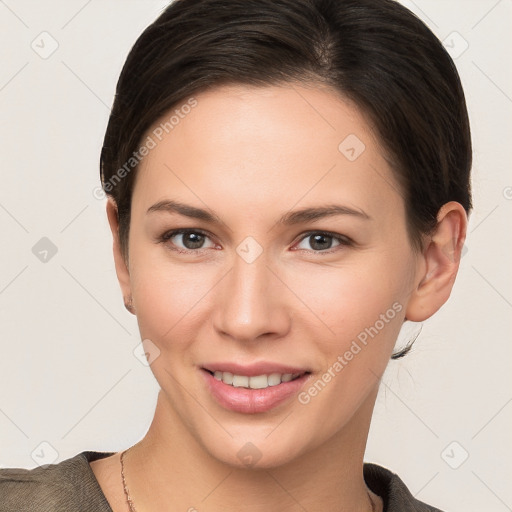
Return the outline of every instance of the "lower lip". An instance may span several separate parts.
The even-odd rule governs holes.
[[[216,379],[207,371],[201,368],[201,372],[212,395],[221,406],[232,411],[248,414],[262,413],[268,411],[296,395],[304,384],[311,376],[311,374],[305,374],[291,381],[272,386],[262,389],[251,389],[240,387],[234,387]]]

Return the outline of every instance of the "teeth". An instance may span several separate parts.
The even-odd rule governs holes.
[[[222,380],[227,384],[232,385],[233,383],[233,374],[228,372],[215,372],[220,374],[220,380]]]
[[[300,376],[300,373],[292,374],[284,374],[274,373],[267,375],[249,376],[235,375],[229,372],[214,371],[214,378],[228,385],[232,385],[234,387],[241,387],[253,389],[264,389],[270,386],[276,386],[283,382],[289,382]]]
[[[232,386],[237,387],[249,387],[249,377],[245,376],[233,375],[232,384]]]
[[[281,383],[281,375],[277,373],[273,373],[273,374],[268,375],[267,380],[268,380],[268,384],[269,386],[273,386],[277,385]]]
[[[253,376],[249,377],[248,381],[250,389],[263,389],[268,387],[268,379],[266,375],[261,375],[259,376]]]

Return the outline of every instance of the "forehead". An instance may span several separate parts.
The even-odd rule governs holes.
[[[151,138],[153,147],[143,159],[137,173],[134,201],[153,202],[169,196],[210,197],[213,204],[215,197],[227,199],[238,206],[266,208],[270,205],[290,208],[300,200],[305,205],[310,201],[344,199],[346,203],[368,208],[400,194],[392,172],[371,125],[357,106],[325,86],[286,85],[258,87],[238,85],[223,86],[187,98],[163,116],[146,132],[144,139]]]

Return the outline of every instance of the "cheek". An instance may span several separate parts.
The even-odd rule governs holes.
[[[307,298],[318,307],[322,321],[332,330],[323,329],[322,337],[315,336],[315,329],[310,329],[310,339],[316,346],[312,353],[322,354],[323,368],[298,396],[303,416],[302,428],[308,429],[312,436],[318,427],[313,418],[322,418],[322,429],[326,432],[335,432],[348,422],[375,388],[388,363],[400,329],[405,309],[402,303],[401,286],[398,279],[383,278],[381,265],[373,266],[368,262],[363,271],[350,271],[346,269],[323,276],[310,274],[309,280],[315,284]]]
[[[207,274],[199,274],[195,269],[193,264],[171,264],[163,251],[134,251],[132,262],[131,283],[141,335],[146,338],[158,340],[163,350],[169,348],[171,339],[173,343],[186,343],[189,337],[185,335],[188,328],[192,332],[195,319],[201,310],[202,303],[208,297],[208,292],[212,287]]]
[[[287,280],[293,284],[295,290],[300,290],[297,294],[303,302],[330,330],[326,330],[326,337],[341,341],[354,338],[361,332],[377,323],[381,328],[380,316],[385,315],[386,325],[390,319],[394,319],[404,306],[404,294],[409,278],[402,265],[393,262],[383,255],[367,253],[348,259],[346,265],[335,267],[309,266],[307,270],[298,270],[288,273]],[[315,323],[319,323],[312,314],[307,316]]]

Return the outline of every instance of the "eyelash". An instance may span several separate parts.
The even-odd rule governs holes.
[[[340,244],[333,249],[321,250],[318,251],[302,249],[296,249],[294,250],[311,252],[320,256],[324,255],[333,254],[340,247],[351,247],[354,243],[350,238],[336,233],[325,231],[310,231],[303,234],[298,243],[299,243],[313,235],[324,235],[334,239]],[[212,238],[208,233],[200,229],[186,228],[177,229],[169,231],[160,236],[158,240],[161,243],[167,243],[173,237],[180,234],[194,233],[202,235],[209,238]],[[174,246],[170,249],[182,254],[199,254],[203,249],[184,249]]]

